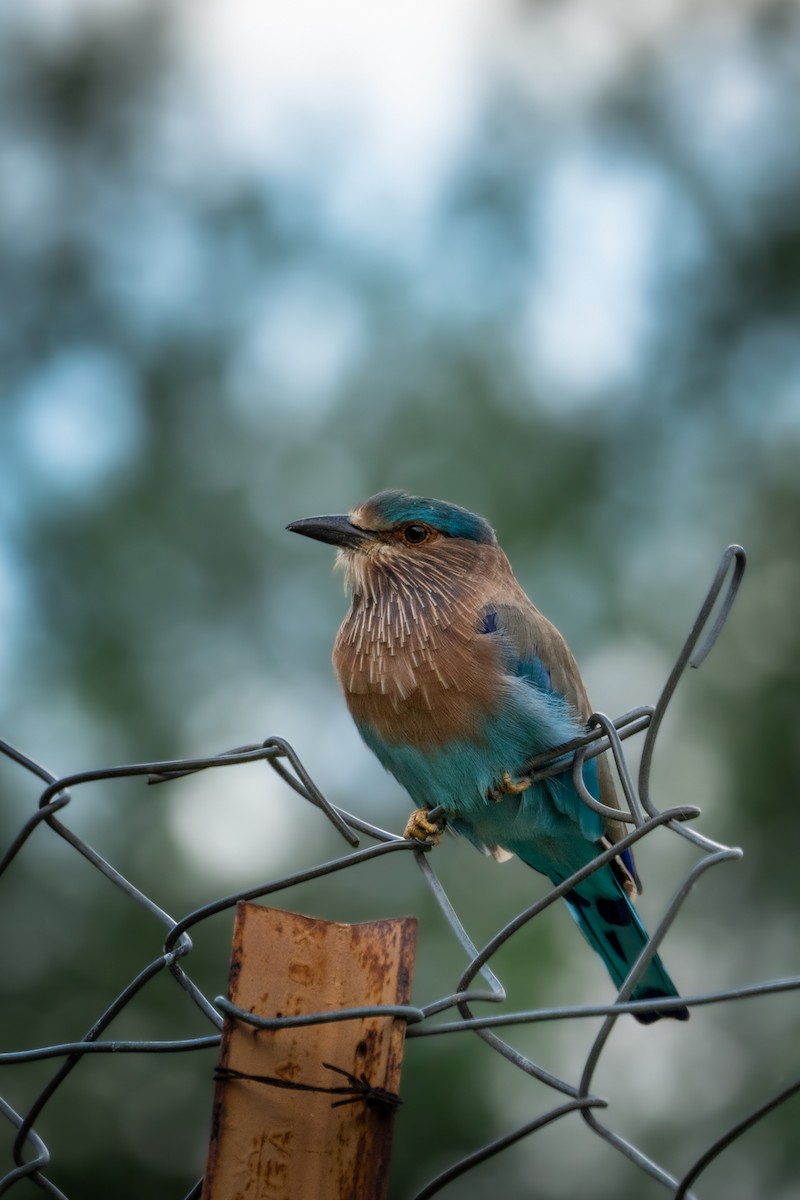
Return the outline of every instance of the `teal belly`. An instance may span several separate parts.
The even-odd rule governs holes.
[[[442,806],[451,825],[477,844],[491,846],[522,842],[541,848],[543,859],[549,861],[554,851],[562,859],[566,843],[582,843],[579,866],[586,862],[602,834],[602,818],[579,800],[569,772],[536,785],[518,795],[507,794],[498,802],[487,797],[506,771],[514,778],[519,776],[527,759],[569,740],[582,730],[568,706],[558,697],[537,692],[517,680],[510,690],[508,703],[482,727],[480,739],[454,740],[439,746],[418,747],[382,738],[366,722],[357,722],[364,741],[420,808]],[[583,774],[590,791],[597,794],[596,769],[590,761]]]

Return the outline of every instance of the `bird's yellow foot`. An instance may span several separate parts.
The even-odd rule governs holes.
[[[429,845],[438,845],[446,824],[445,820],[431,821],[428,817],[428,810],[419,807],[411,814],[404,831],[404,838],[416,840]]]
[[[532,783],[532,779],[528,776],[524,776],[518,780],[513,780],[509,772],[504,772],[498,784],[487,789],[487,798],[495,802],[499,802],[507,794],[519,795],[530,787]]]

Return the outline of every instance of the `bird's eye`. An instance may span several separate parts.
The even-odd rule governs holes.
[[[415,545],[421,544],[427,540],[429,536],[429,529],[424,525],[416,523],[412,523],[405,526],[403,530],[403,536],[408,543]]]

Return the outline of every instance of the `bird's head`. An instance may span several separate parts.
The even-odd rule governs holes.
[[[330,515],[302,519],[287,526],[288,530],[337,546],[349,580],[356,584],[370,565],[391,564],[401,569],[404,564],[411,568],[423,558],[430,563],[432,557],[444,556],[458,544],[463,547],[497,546],[494,531],[484,519],[457,505],[429,498],[417,497],[400,490],[388,490],[377,494],[344,515]]]
[[[344,515],[333,515],[305,518],[287,525],[288,530],[334,545],[346,551],[370,554],[379,546],[398,547],[409,550],[445,539],[464,539],[476,543],[496,545],[496,538],[492,529],[484,519],[455,504],[424,497],[417,497],[400,490],[387,490],[377,494]]]

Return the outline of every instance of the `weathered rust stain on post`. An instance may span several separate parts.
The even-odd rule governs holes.
[[[335,1109],[331,1104],[342,1096],[277,1087],[253,1080],[223,1079],[217,1082],[203,1200],[382,1200],[386,1192],[394,1111],[359,1099]],[[235,1004],[260,1016],[293,1015],[369,1005],[408,1004],[416,943],[416,920],[407,917],[347,926],[248,903],[237,906],[228,993]],[[257,1030],[226,1018],[219,1065],[241,1072],[326,1088],[347,1085],[347,1079],[323,1067],[326,1062],[389,1092],[398,1092],[405,1031],[403,1020],[375,1017],[293,1029]]]

